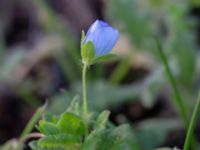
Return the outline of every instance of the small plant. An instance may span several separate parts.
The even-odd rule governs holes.
[[[42,134],[41,139],[30,142],[30,147],[34,150],[96,150],[104,150],[108,149],[119,150],[132,149],[132,145],[135,144],[136,149],[138,145],[131,140],[134,139],[131,134],[131,130],[128,125],[122,125],[117,127],[111,124],[108,120],[110,112],[106,110],[101,113],[100,115],[96,115],[88,110],[87,105],[86,71],[88,67],[98,62],[105,61],[114,56],[108,53],[111,51],[118,39],[119,35],[118,31],[105,22],[98,20],[92,24],[87,33],[85,37],[85,32],[82,32],[81,47],[81,52],[83,68],[82,75],[82,93],[83,101],[82,105],[77,97],[72,100],[71,104],[64,113],[59,116],[48,116],[38,122],[37,128]]]

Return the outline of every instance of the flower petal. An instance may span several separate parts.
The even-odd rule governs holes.
[[[109,27],[108,23],[105,22],[100,20],[96,20],[90,27],[83,42],[84,44],[88,41],[87,38],[88,36],[94,32],[96,31],[94,30],[101,29],[103,27]]]
[[[101,55],[104,55],[108,53],[112,50],[116,43],[119,37],[119,32],[116,30],[112,28],[110,28],[107,32],[105,28],[104,35],[105,45],[106,46],[102,47]]]
[[[104,55],[110,52],[116,43],[118,39],[119,35],[119,33],[116,29],[112,28],[109,24],[103,21],[97,20],[90,26],[90,27],[87,33],[83,42],[83,44],[85,44],[89,41],[91,41],[93,44],[95,48],[95,51],[96,55]]]
[[[88,35],[86,42],[89,41],[90,41],[94,44],[95,48],[96,55],[104,55],[110,52],[114,46],[118,39],[119,35],[118,31],[114,29],[111,27],[102,27],[104,28],[100,28],[96,30],[91,34]]]

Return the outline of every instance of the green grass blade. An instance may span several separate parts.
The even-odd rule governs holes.
[[[162,62],[164,66],[170,83],[174,93],[175,97],[175,103],[176,103],[178,108],[185,123],[185,124],[187,128],[188,120],[189,122],[188,117],[188,113],[186,107],[186,106],[182,97],[178,88],[178,86],[176,82],[175,78],[170,68],[165,54],[164,53],[164,52],[160,43],[158,40],[156,40],[157,44],[158,51]]]
[[[185,142],[184,145],[184,149],[182,150],[189,150],[192,139],[193,133],[194,133],[195,125],[195,124],[197,120],[199,115],[200,105],[200,91],[199,93],[196,104],[195,105],[191,120],[189,126],[186,136]]]
[[[174,99],[178,109],[179,109],[181,116],[183,119],[185,126],[185,127],[187,130],[189,126],[189,122],[188,111],[183,99],[178,88],[178,86],[176,82],[175,78],[170,68],[168,63],[167,58],[158,39],[156,39],[156,42],[160,58],[161,58],[161,62],[162,61],[166,71],[167,75],[169,79],[169,81],[174,92],[175,98],[176,99]],[[196,140],[193,134],[191,136],[193,150],[196,150],[197,144],[196,145]]]
[[[37,110],[33,116],[30,120],[25,128],[22,133],[20,137],[20,139],[22,139],[30,133],[37,122],[40,118],[41,116],[44,112],[46,108],[46,103],[45,105],[37,109]]]

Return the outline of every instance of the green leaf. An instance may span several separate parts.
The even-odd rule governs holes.
[[[81,48],[82,49],[84,38],[85,40],[85,33],[82,29],[81,40],[81,44],[80,42]]]
[[[59,117],[57,116],[53,116],[53,118],[52,122],[55,124],[57,124],[58,120],[59,122]]]
[[[102,139],[103,141],[105,134],[106,136],[106,130],[102,129],[98,129],[98,128],[96,129],[90,133],[90,134],[86,139],[84,143],[82,145],[81,150],[99,150],[98,148],[99,144],[101,141]]]
[[[85,132],[85,126],[81,118],[74,114],[67,112],[65,112],[61,117],[57,124],[57,127],[63,132],[68,134],[83,135]]]
[[[58,150],[58,149],[65,150],[73,150],[78,149],[80,140],[80,137],[78,136],[72,135],[60,134],[59,135],[51,136],[53,135],[49,136],[48,136],[41,138],[38,142],[38,146],[42,148],[49,148],[53,149],[51,148]]]
[[[90,41],[89,41],[84,45],[82,45],[81,50],[82,61],[87,64],[91,64],[93,59],[94,59],[95,55],[95,48],[92,42]]]
[[[99,63],[107,61],[112,59],[117,58],[115,54],[106,54],[108,55],[104,55],[96,57],[93,61],[93,65],[95,63]]]
[[[53,135],[61,133],[60,132],[59,128],[53,123],[42,120],[40,120],[39,123],[38,130],[42,133],[46,135]]]
[[[95,124],[95,129],[98,128],[105,128],[106,127],[106,123],[107,123],[110,112],[106,110],[107,111],[104,111],[101,113],[97,119],[96,123]]]
[[[107,133],[107,130],[105,129],[106,125],[110,112],[108,111],[103,111],[98,117],[96,123],[95,121],[94,129],[89,135],[86,139],[82,147],[82,150],[94,150],[94,149],[96,150],[98,146],[99,142],[101,142],[103,140]]]
[[[86,139],[81,148],[81,150],[132,150],[132,149],[136,150],[140,150],[138,145],[136,142],[136,138],[134,137],[130,128],[128,125],[124,125],[111,129],[106,129],[98,128],[91,132],[89,136]]]

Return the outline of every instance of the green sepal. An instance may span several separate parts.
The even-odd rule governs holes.
[[[83,44],[84,46],[83,42],[85,38],[85,33],[82,29],[81,40],[81,44],[80,42],[81,48],[82,50]]]
[[[93,60],[92,64],[104,62],[112,59],[116,58],[118,57],[114,54],[109,54],[105,55],[99,56],[94,59]]]
[[[83,63],[85,63],[89,65],[93,63],[92,62],[95,57],[95,48],[92,42],[90,41],[87,42],[87,43],[81,46],[81,54]]]

